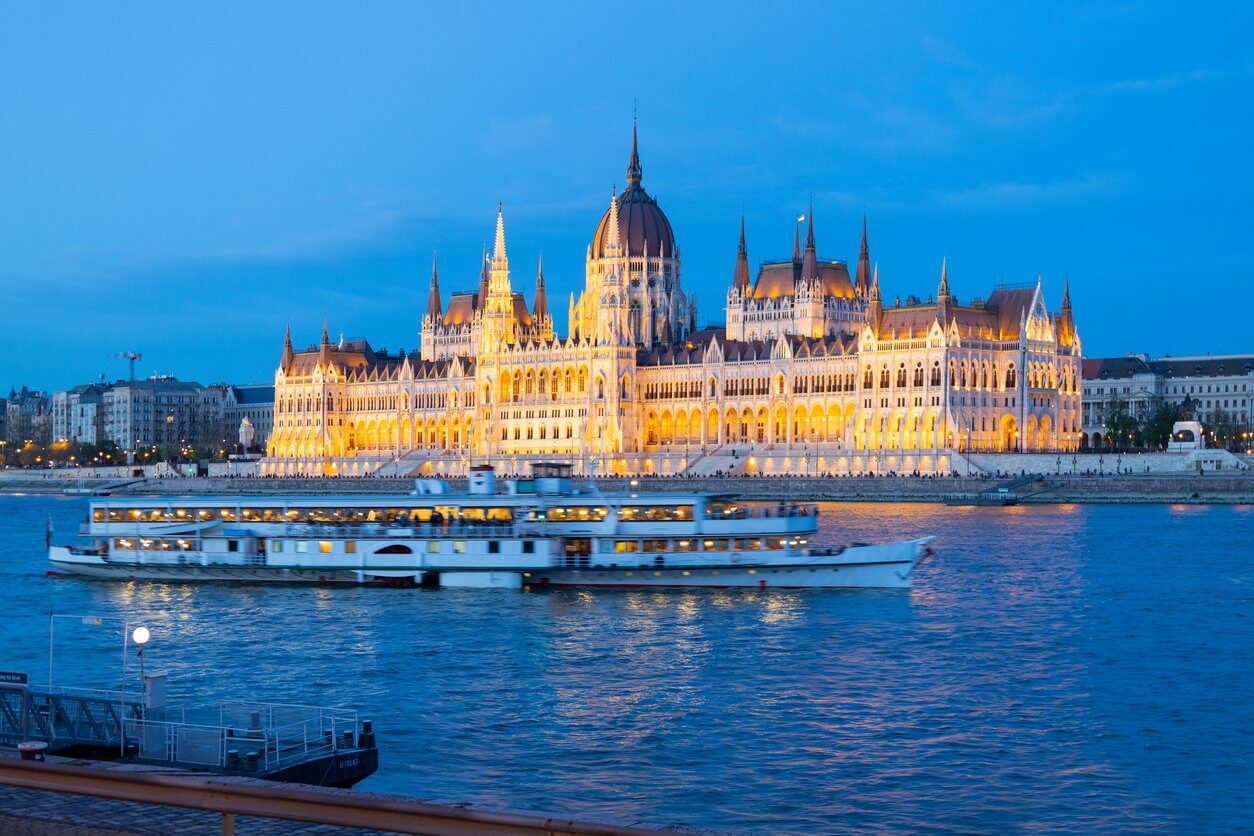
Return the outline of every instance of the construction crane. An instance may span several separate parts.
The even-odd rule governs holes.
[[[125,359],[129,360],[129,378],[132,383],[135,379],[135,362],[142,359],[142,353],[134,352],[122,352],[113,354],[112,357],[118,359]]]

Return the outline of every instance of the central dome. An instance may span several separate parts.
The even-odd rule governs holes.
[[[673,256],[675,249],[674,234],[668,219],[655,200],[641,186],[642,174],[637,147],[636,131],[633,125],[632,151],[627,172],[627,187],[618,198],[620,241],[623,256],[643,256],[647,245],[648,255],[656,256],[660,247],[667,257]],[[603,258],[608,244],[611,210],[607,209],[600,220],[592,244],[592,258]]]

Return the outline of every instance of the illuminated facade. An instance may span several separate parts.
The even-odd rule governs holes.
[[[513,288],[502,211],[498,211],[493,252],[483,256],[477,291],[452,293],[445,306],[434,263],[418,352],[397,354],[375,351],[364,341],[331,341],[325,323],[319,344],[297,353],[288,331],[275,381],[275,422],[263,468],[267,473],[452,474],[488,460],[504,469],[522,471],[530,461],[559,458],[600,473],[778,473],[949,472],[965,450],[1071,450],[1080,439],[1080,345],[1066,288],[1059,313],[1048,312],[1040,284],[996,290],[963,306],[951,293],[944,263],[934,298],[885,305],[869,255],[865,220],[855,276],[842,261],[819,259],[811,212],[803,247],[798,226],[791,259],[765,263],[751,276],[743,221],[723,327],[697,329],[695,302],[682,290],[680,249],[666,215],[644,189],[634,132],[626,190],[612,197],[587,250],[584,290],[569,302],[567,336],[555,334],[540,263],[531,307]]]

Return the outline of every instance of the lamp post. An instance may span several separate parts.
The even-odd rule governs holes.
[[[137,644],[139,653],[142,683],[143,671],[142,648],[150,639],[150,631],[145,626],[137,626],[132,630],[131,623],[122,618],[114,616],[91,616],[49,613],[49,638],[48,689],[50,694],[54,692],[54,675],[55,627],[57,619],[75,619],[87,626],[99,626],[107,621],[121,624],[123,638],[121,664],[122,681],[119,691],[119,754],[125,757],[127,662],[129,644],[132,640]],[[144,691],[141,685],[141,696]]]
[[[150,631],[145,626],[138,626],[131,632],[131,640],[137,645],[137,654],[140,666],[141,684],[141,698],[145,696],[143,652],[144,646],[150,639]]]

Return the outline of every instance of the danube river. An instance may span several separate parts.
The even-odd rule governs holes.
[[[47,678],[48,611],[124,616],[152,629],[145,664],[169,671],[172,695],[181,702],[235,697],[350,705],[374,720],[380,735],[381,769],[363,788],[440,800],[624,821],[750,832],[876,830],[1121,830],[1232,831],[1247,826],[1254,811],[1254,507],[1056,506],[956,509],[934,505],[834,504],[823,507],[824,543],[935,534],[938,555],[919,567],[913,591],[512,592],[166,585],[47,579],[42,548],[49,515],[63,540],[75,531],[87,504],[79,499],[0,496],[0,601],[6,620],[0,666]],[[74,623],[57,645],[58,684],[114,686],[120,678],[117,637]]]

